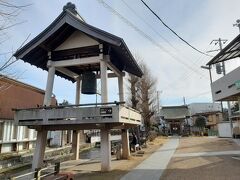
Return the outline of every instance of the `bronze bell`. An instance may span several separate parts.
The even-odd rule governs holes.
[[[82,88],[81,90],[82,94],[96,94],[96,87],[97,83],[96,76],[94,72],[88,71],[89,72],[84,72],[82,75]]]

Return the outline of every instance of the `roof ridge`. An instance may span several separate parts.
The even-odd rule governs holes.
[[[4,81],[4,79],[15,82],[15,83],[29,88],[34,89],[40,92],[45,93],[45,90],[42,89],[37,87],[21,81],[14,79],[2,74],[0,74],[0,80],[3,79]]]

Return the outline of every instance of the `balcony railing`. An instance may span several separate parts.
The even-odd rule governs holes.
[[[137,111],[131,108],[125,106],[120,103],[106,103],[102,104],[101,103],[97,104],[73,105],[66,106],[46,107],[26,109],[15,109],[15,121],[17,125],[24,126],[29,126],[50,125],[63,125],[86,124],[117,123],[141,124],[141,114]]]

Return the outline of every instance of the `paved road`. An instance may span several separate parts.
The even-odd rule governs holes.
[[[179,138],[177,137],[171,139],[148,158],[130,172],[120,179],[123,180],[159,180],[163,172],[167,166],[177,147],[179,143]]]
[[[240,180],[240,161],[232,157],[240,156],[240,146],[238,145],[230,139],[226,139],[201,137],[189,137],[187,138],[181,138],[180,143],[176,151],[163,174],[161,178],[163,180],[193,180],[210,180],[214,179],[219,180]]]

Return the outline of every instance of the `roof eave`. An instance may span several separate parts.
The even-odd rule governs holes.
[[[21,59],[28,53],[40,44],[45,40],[60,27],[65,23],[65,18],[66,11],[63,11],[49,26],[33,39],[21,48],[16,51],[13,55],[17,59]],[[46,38],[46,36],[48,33],[49,35]],[[54,25],[56,27],[53,29]]]
[[[129,59],[134,63],[134,66],[136,66],[138,70],[138,74],[137,72],[138,75],[137,76],[141,78],[143,76],[143,72],[141,68],[140,68],[132,54],[126,44],[123,39],[121,39],[122,43],[122,46],[129,55]]]
[[[217,58],[218,58],[229,48],[240,38],[240,34],[236,37],[224,48],[215,56],[205,65],[211,66],[209,65],[215,64],[219,62],[223,62],[224,61],[229,60],[229,59],[218,61],[216,63]]]

